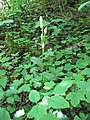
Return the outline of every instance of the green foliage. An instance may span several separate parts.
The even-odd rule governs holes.
[[[1,108],[0,106],[0,120],[10,120],[10,116],[8,112],[5,108]]]
[[[88,1],[83,3],[79,6],[78,11],[79,11],[84,7],[90,4],[90,1]]]
[[[57,96],[53,96],[49,98],[48,99],[48,105],[53,108],[56,109],[60,109],[61,107],[61,109],[65,108],[69,108],[69,104],[63,97],[56,95]]]
[[[30,111],[27,116],[29,118],[35,118],[35,120],[39,120],[43,118],[42,117],[46,114],[46,108],[42,105],[35,105],[37,106],[33,106],[33,107]]]
[[[39,92],[35,90],[31,90],[29,96],[29,100],[32,102],[36,103],[40,100],[40,96]]]
[[[90,117],[89,111],[90,113],[90,43],[89,41],[90,37],[89,21],[88,16],[81,18],[81,16],[67,16],[68,12],[68,7],[71,13],[72,11],[72,15],[76,13],[76,8],[74,7],[71,9],[70,5],[75,1],[70,2],[65,0],[60,2],[62,3],[60,5],[59,1],[53,1],[35,0],[31,1],[21,0],[11,0],[7,3],[3,2],[5,6],[4,12],[0,12],[0,29],[1,31],[0,36],[1,40],[0,45],[0,102],[0,120],[5,120],[11,119],[20,120],[24,119],[45,120],[67,120],[71,119],[76,120],[88,120]],[[83,4],[79,9],[80,9],[87,4]],[[68,3],[70,6],[67,7]],[[61,14],[59,15],[60,10]]]

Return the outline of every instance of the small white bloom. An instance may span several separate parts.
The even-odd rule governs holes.
[[[47,26],[44,30],[44,34],[47,34]]]
[[[41,15],[40,18],[40,28],[43,28],[43,19]]]
[[[21,116],[23,116],[25,114],[24,109],[23,109],[16,111],[15,117],[18,118]]]

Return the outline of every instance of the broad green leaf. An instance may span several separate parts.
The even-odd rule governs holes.
[[[48,106],[52,107],[53,108],[58,109],[69,108],[69,103],[61,96],[53,96],[49,98],[48,99]]]
[[[15,104],[14,103],[14,97],[8,97],[6,101],[7,101],[7,103]]]
[[[80,73],[83,75],[88,75],[86,76],[90,77],[90,68],[86,68]]]
[[[8,20],[5,20],[1,22],[0,21],[0,26],[3,26],[1,25],[11,23],[15,22],[11,19],[6,19]]]
[[[10,67],[10,64],[12,64],[12,62],[6,62],[2,64],[2,67]]]
[[[30,92],[30,84],[26,84],[22,85],[20,88],[19,86],[18,93],[25,92]]]
[[[77,86],[82,93],[85,94],[86,94],[87,84],[87,82],[85,81],[79,81],[81,82],[77,82]],[[83,88],[84,88],[84,89],[83,90]]]
[[[53,93],[51,94],[65,94],[65,93],[68,89],[68,88],[72,86],[72,81],[70,80],[66,80],[68,81],[63,81],[57,85],[54,89]]]
[[[4,20],[3,23],[11,23],[15,22],[11,19],[6,19],[8,20]]]
[[[45,117],[43,116],[46,115],[46,108],[42,105],[36,105],[33,107],[32,108],[27,115],[28,118],[34,118],[36,120],[43,120],[41,118]]]
[[[88,61],[86,61],[82,59],[78,59],[76,63],[76,65],[77,67],[83,69],[81,68],[85,68],[88,64]]]
[[[78,99],[77,93],[72,92],[67,95],[67,99],[71,101],[71,104],[75,107],[80,103],[80,99]]]
[[[87,116],[83,113],[82,112],[79,114],[80,118],[82,118],[83,120],[87,120]]]
[[[0,87],[1,85],[4,89],[6,86],[8,78],[7,77],[3,77],[1,78],[0,79]]]
[[[55,116],[55,115],[51,113],[47,113],[41,120],[61,120]]]
[[[90,5],[90,1],[88,1],[83,3],[79,6],[78,11],[79,11],[84,7],[87,5]]]
[[[12,96],[14,97],[14,101],[20,102],[22,98],[17,95]]]
[[[74,118],[74,120],[82,120],[76,115]]]
[[[14,80],[12,84],[11,82],[11,85],[9,86],[14,87],[17,89],[23,82],[23,79],[19,79],[21,80]]]
[[[6,70],[0,70],[0,76],[1,76],[6,74]]]
[[[18,91],[13,87],[12,87],[6,91],[5,94],[6,96],[10,96],[13,95],[18,94]]]
[[[87,102],[90,103],[90,79],[89,79],[86,84],[87,84],[86,88],[83,89],[86,89],[86,94]]]
[[[7,110],[11,113],[15,111],[15,108],[10,105],[8,105]]]
[[[52,80],[56,78],[54,74],[50,73],[44,73],[44,78],[49,79],[47,80]]]
[[[28,75],[24,76],[24,78],[26,81],[30,81],[31,79],[31,75],[30,74],[26,74]]]
[[[66,65],[65,63],[64,70],[68,71],[72,71],[71,70],[74,66],[69,63],[67,63]]]
[[[10,116],[8,112],[5,108],[1,108],[0,106],[0,120],[10,120]]]
[[[0,88],[0,100],[4,98],[4,90],[3,92],[2,88]]]
[[[81,81],[77,83],[77,87],[79,88],[78,92],[81,93],[86,96],[86,100],[89,104],[90,102],[90,80],[86,81]]]
[[[30,94],[29,95],[29,100],[32,102],[36,103],[40,100],[40,96],[39,92],[35,90],[31,90]]]
[[[52,88],[52,87],[56,84],[52,81],[48,82],[45,82],[44,85],[44,89],[48,90]]]
[[[4,57],[0,60],[0,62],[2,62],[3,63],[9,61],[9,56],[8,58]]]
[[[43,68],[43,64],[40,58],[32,57],[31,56],[31,60],[34,64],[38,65],[42,70]]]

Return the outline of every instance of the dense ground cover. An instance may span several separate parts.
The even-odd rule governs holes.
[[[18,0],[16,1],[10,0],[10,2],[3,1],[3,9],[0,10],[0,72],[0,120],[11,120],[9,119],[18,120],[90,120],[90,40],[89,42],[90,36],[90,14],[88,6],[78,13],[78,11],[79,1],[71,3],[67,1],[68,2],[51,1],[45,0],[26,1]]]

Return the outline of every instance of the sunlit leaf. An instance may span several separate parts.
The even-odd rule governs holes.
[[[53,93],[51,94],[65,94],[65,93],[68,89],[70,86],[71,88],[72,82],[71,80],[66,80],[68,81],[63,81],[57,85],[54,89]]]
[[[38,65],[41,69],[43,68],[43,64],[40,58],[32,57],[31,56],[31,60],[34,64]]]
[[[56,116],[51,113],[47,113],[42,119],[43,120],[60,120],[60,119],[56,117]]]
[[[90,5],[90,1],[88,1],[83,3],[79,6],[78,11],[79,11],[84,7],[87,5]]]
[[[36,103],[40,100],[40,96],[39,92],[35,90],[31,90],[30,94],[29,95],[29,99],[31,102],[35,102]]]
[[[1,85],[4,89],[7,83],[8,78],[7,77],[4,77],[0,78],[0,87]]]
[[[53,108],[58,109],[60,109],[63,108],[61,109],[65,108],[69,108],[69,104],[63,97],[59,96],[53,96],[49,98],[48,99],[48,105]]]
[[[43,106],[41,105],[37,105],[33,107],[32,108],[28,114],[27,115],[28,118],[35,118],[35,120],[43,120],[40,118],[43,118],[46,113],[46,108]]]
[[[0,106],[0,120],[10,120],[10,116],[8,112],[5,108],[1,108]]]

